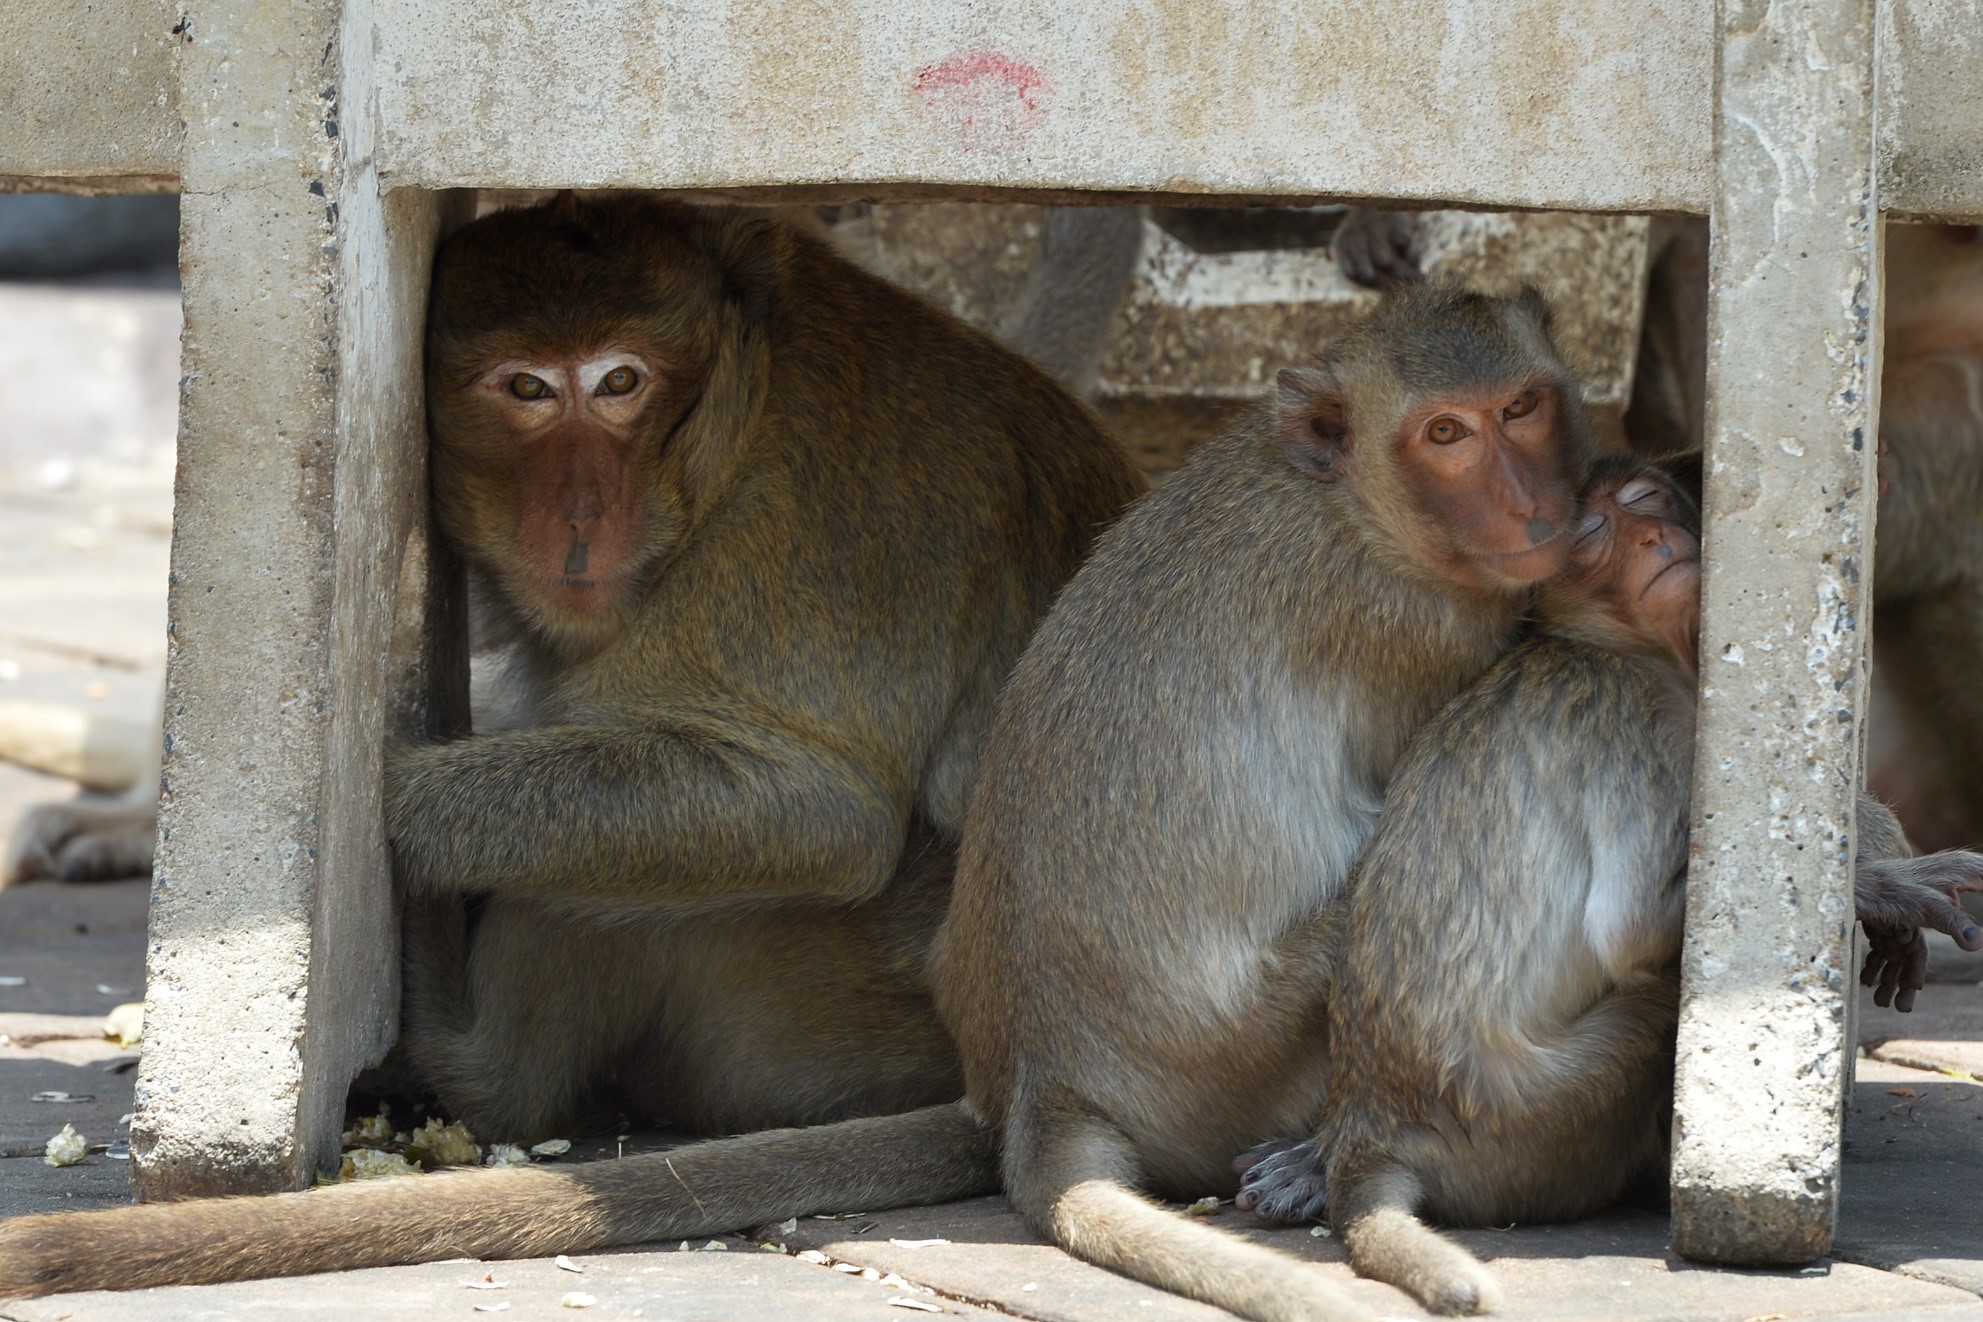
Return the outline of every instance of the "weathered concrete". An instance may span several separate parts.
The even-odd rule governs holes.
[[[725,1252],[657,1252],[588,1256],[577,1260],[578,1272],[564,1271],[544,1259],[493,1265],[497,1289],[468,1288],[493,1273],[490,1265],[449,1263],[203,1288],[154,1289],[128,1294],[80,1294],[0,1305],[0,1322],[107,1322],[141,1318],[151,1322],[191,1322],[230,1317],[349,1318],[475,1318],[475,1306],[511,1305],[502,1311],[520,1319],[560,1316],[667,1319],[671,1322],[732,1322],[739,1318],[899,1322],[931,1313],[887,1305],[891,1299],[913,1298],[945,1316],[990,1319],[998,1314],[902,1285],[866,1280],[732,1241]],[[574,1291],[594,1300],[574,1315],[559,1302]]]
[[[1727,0],[1719,77],[1711,275],[1703,656],[1672,1173],[1674,1246],[1686,1256],[1729,1263],[1808,1262],[1830,1247],[1836,1211],[1840,1110],[1850,1063],[1844,997],[1851,984],[1851,865],[1866,675],[1872,551],[1881,243],[1873,169],[1873,0],[1805,0],[1767,5]]]
[[[429,256],[442,213],[442,196],[381,192],[372,165],[371,13],[365,3],[280,6],[220,0],[191,7],[191,35],[177,66],[187,128],[183,194],[185,349],[170,617],[164,791],[151,927],[147,1036],[132,1144],[145,1197],[296,1187],[334,1157],[347,1080],[391,1043],[396,1013],[396,922],[380,808],[382,751],[389,718],[411,733],[425,723],[422,642],[436,601],[430,588],[418,347]]]
[[[1976,90],[1983,87],[1983,0],[1907,0],[1879,5],[1881,69],[1879,117],[1882,204],[1894,214],[1953,220],[1983,221],[1983,97]]]
[[[5,40],[0,42],[0,176],[16,176],[7,186],[99,187],[132,190],[170,186],[179,169],[179,127],[171,62],[180,10],[171,0],[8,0]]]

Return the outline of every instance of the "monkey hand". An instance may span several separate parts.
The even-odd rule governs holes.
[[[1983,891],[1983,856],[1969,851],[1947,851],[1922,857],[1862,863],[1858,870],[1855,897],[1857,915],[1868,935],[1869,951],[1861,976],[1861,984],[1875,988],[1875,1004],[1910,1012],[1917,992],[1925,985],[1927,966],[1926,929],[1941,930],[1965,950],[1983,949],[1983,931],[1961,906],[1958,897],[1963,892]]]
[[[1255,1146],[1235,1158],[1232,1166],[1241,1176],[1241,1187],[1235,1205],[1273,1223],[1295,1224],[1315,1220],[1325,1211],[1327,1200],[1326,1174],[1318,1145],[1314,1140],[1275,1140]]]
[[[1424,278],[1417,264],[1414,248],[1419,219],[1416,212],[1350,207],[1330,241],[1334,259],[1347,278],[1360,285],[1383,291]]]

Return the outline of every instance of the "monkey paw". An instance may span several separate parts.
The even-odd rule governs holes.
[[[1270,1222],[1293,1224],[1318,1219],[1327,1207],[1326,1176],[1318,1146],[1314,1141],[1277,1140],[1252,1147],[1234,1160],[1234,1169],[1241,1174],[1241,1188],[1235,1204]]]

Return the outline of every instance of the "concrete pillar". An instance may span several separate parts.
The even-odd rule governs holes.
[[[1709,353],[1707,517],[1702,685],[1674,1129],[1673,1244],[1685,1256],[1726,1263],[1801,1263],[1828,1251],[1835,1223],[1843,1093],[1852,1067],[1844,1004],[1853,985],[1850,886],[1872,576],[1880,306],[1880,238],[1874,164],[1873,0],[1721,0],[1717,65]]]
[[[347,1082],[392,1042],[397,1006],[397,925],[380,805],[382,750],[390,725],[434,729],[449,706],[440,681],[454,670],[435,649],[456,599],[428,543],[419,345],[431,248],[448,206],[445,194],[381,193],[372,164],[372,48],[364,2],[204,0],[186,6],[177,80],[185,127],[182,237],[185,325],[160,840],[151,920],[147,1012],[133,1141],[137,1188],[145,1199],[301,1187],[336,1154]]]

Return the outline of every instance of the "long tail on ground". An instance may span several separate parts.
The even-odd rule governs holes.
[[[1179,1215],[1135,1191],[1137,1164],[1132,1146],[1119,1130],[1097,1116],[1064,1112],[1027,1118],[1014,1125],[1006,1160],[1007,1192],[1034,1227],[1079,1258],[1168,1291],[1209,1303],[1256,1322],[1371,1322],[1373,1315],[1313,1265]]]
[[[596,1163],[469,1171],[363,1182],[272,1196],[212,1199],[13,1219],[0,1224],[0,1298],[83,1290],[207,1283],[469,1257],[489,1259],[541,1256],[738,1230],[802,1214],[925,1204],[997,1191],[996,1139],[957,1103],[901,1114],[699,1143],[665,1152]]]

